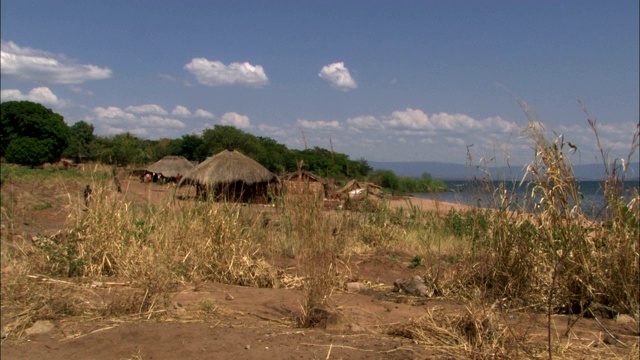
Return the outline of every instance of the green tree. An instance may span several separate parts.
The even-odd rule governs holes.
[[[117,165],[124,166],[131,164],[143,164],[149,162],[149,157],[145,150],[144,142],[135,136],[127,132],[128,133],[118,134],[111,139],[112,146],[111,153],[112,159],[112,163]]]
[[[95,137],[94,132],[94,126],[83,121],[78,121],[70,127],[70,137],[68,147],[64,150],[62,154],[64,157],[73,158],[78,162],[91,159],[91,154],[89,153],[90,145],[93,141]]]
[[[175,139],[170,142],[169,147],[171,155],[183,156],[189,160],[201,161],[205,160],[207,156],[204,152],[203,140],[200,136],[193,134],[184,134],[181,139]]]
[[[390,170],[383,170],[379,169],[372,172],[369,177],[370,181],[382,187],[394,190],[399,190],[400,186],[400,180],[398,176],[394,172]]]
[[[357,178],[362,179],[366,178],[373,169],[368,163],[366,159],[361,158],[355,161],[351,161],[350,169],[349,170],[353,177]]]
[[[270,138],[266,137],[258,137],[258,139],[262,145],[265,150],[263,159],[256,160],[259,162],[269,170],[277,174],[281,174],[285,172],[286,168],[286,157],[289,151],[285,145],[281,144]]]
[[[142,140],[127,132],[127,133],[118,134],[110,138],[97,136],[92,143],[91,150],[97,157],[100,162],[113,165],[124,166],[131,164],[144,164],[151,161],[151,155],[155,142],[148,140]]]
[[[203,131],[203,145],[209,152],[207,156],[214,155],[230,147],[239,150],[245,155],[259,162],[266,157],[266,150],[256,136],[246,133],[232,126],[224,125],[215,125],[213,129],[207,129]]]
[[[62,116],[39,104],[28,101],[11,101],[0,104],[0,156],[4,156],[8,162],[32,166],[50,162],[55,162],[59,160],[64,150],[69,145],[70,131]]]

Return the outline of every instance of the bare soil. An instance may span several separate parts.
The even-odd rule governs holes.
[[[172,296],[170,310],[159,320],[134,318],[102,319],[70,318],[53,321],[56,329],[44,334],[18,337],[10,336],[2,340],[1,359],[233,359],[452,359],[445,348],[430,347],[405,337],[389,335],[392,330],[412,319],[416,319],[430,312],[434,314],[461,314],[467,311],[465,303],[441,298],[419,298],[392,292],[394,280],[424,273],[424,268],[409,268],[412,254],[378,253],[349,258],[350,280],[361,282],[365,289],[354,294],[338,288],[330,297],[329,315],[316,328],[298,328],[295,320],[301,309],[302,291],[298,289],[249,288],[215,283],[185,284]],[[610,319],[580,319],[567,335],[569,316],[553,315],[552,337],[560,352],[572,358],[600,358],[629,356],[629,347],[637,346],[638,336],[637,324],[627,324]],[[63,194],[75,194],[77,202],[82,200],[82,189],[53,189],[44,185],[35,189],[6,189],[14,192],[25,191],[33,203],[24,213],[15,214],[11,224],[3,222],[2,230],[8,238],[27,240],[37,234],[51,235],[62,229],[68,215]],[[547,339],[546,316],[540,313],[522,310],[515,312],[496,312],[501,331],[507,332],[522,345],[535,350],[535,356],[544,356]],[[122,180],[124,191],[134,194],[140,202],[159,201],[172,187]],[[423,199],[411,199],[410,205],[447,212],[454,204],[439,204]],[[121,290],[126,286],[115,282],[102,284],[95,290],[99,295]],[[14,321],[16,314],[2,306],[2,328]],[[392,206],[407,206],[406,198],[391,201]],[[49,198],[50,207],[36,205]],[[2,186],[16,187],[20,185],[6,183]]]

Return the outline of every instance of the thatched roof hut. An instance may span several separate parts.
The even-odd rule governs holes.
[[[195,184],[200,190],[211,191],[216,198],[224,200],[243,201],[267,202],[269,193],[273,191],[271,185],[279,182],[278,177],[254,160],[234,150],[225,150],[194,167],[185,174],[180,184]]]
[[[317,196],[321,200],[327,196],[327,187],[328,183],[327,180],[306,170],[299,170],[288,174],[283,177],[283,192],[290,197],[300,197],[304,195],[308,195]]]
[[[194,167],[192,163],[188,161],[185,157],[181,156],[165,156],[165,157],[154,163],[148,166],[145,170],[149,172],[161,174],[165,177],[169,178],[176,177],[178,174],[183,175],[188,172]]]

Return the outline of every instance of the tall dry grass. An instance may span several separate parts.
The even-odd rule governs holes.
[[[628,165],[638,154],[638,132],[632,135],[628,159],[609,159],[606,151],[601,150],[602,162],[606,175],[602,182],[605,204],[605,209],[597,219],[585,215],[582,205],[583,197],[571,163],[572,154],[579,150],[562,135],[549,132],[542,123],[531,117],[526,132],[534,151],[533,160],[526,165],[529,195],[522,199],[514,199],[506,181],[497,186],[491,177],[479,181],[493,196],[490,210],[475,209],[461,214],[451,213],[445,220],[449,226],[473,242],[473,251],[467,255],[465,263],[469,265],[458,270],[457,276],[444,286],[450,293],[460,294],[470,299],[481,298],[488,304],[499,300],[504,307],[537,309],[547,313],[549,358],[551,355],[551,317],[556,313],[572,314],[578,320],[584,316],[613,316],[617,314],[629,314],[638,320],[640,313],[640,213],[638,205],[640,198],[636,187],[633,194],[622,194]],[[600,142],[595,121],[588,119],[598,146]]]

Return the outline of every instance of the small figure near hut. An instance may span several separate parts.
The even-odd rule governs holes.
[[[117,168],[115,165],[112,171],[112,172],[114,179],[114,184],[115,182],[117,192],[119,193],[123,192],[121,190],[121,185],[117,177],[117,172],[118,174]]]
[[[84,190],[84,202],[85,206],[88,206],[92,192],[91,186],[87,184],[85,189]]]

